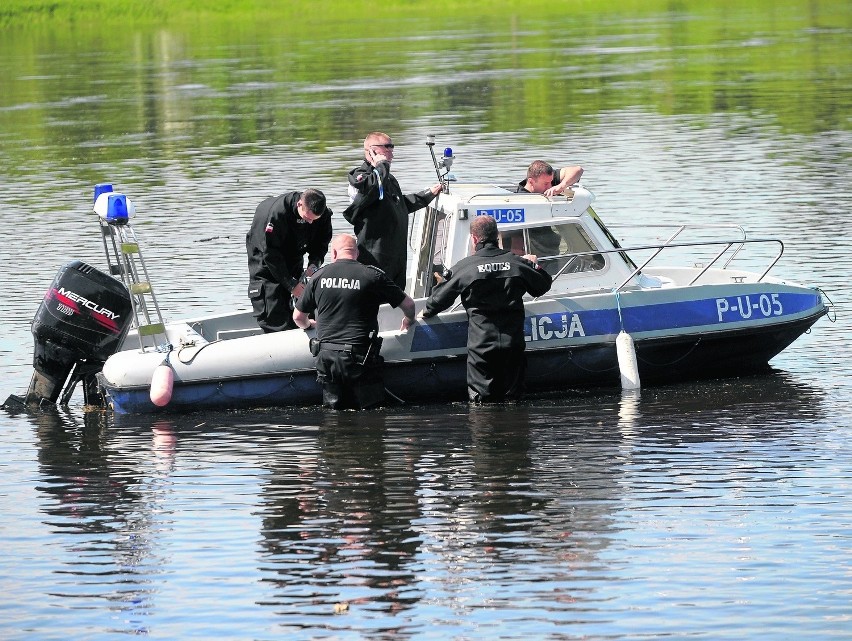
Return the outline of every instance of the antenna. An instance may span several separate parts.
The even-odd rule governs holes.
[[[455,158],[452,148],[448,147],[443,150],[443,154],[440,162],[434,153],[435,137],[434,133],[426,135],[426,144],[429,148],[430,152],[439,182],[443,185],[445,193],[449,193],[449,182],[456,180],[456,176],[449,172]]]

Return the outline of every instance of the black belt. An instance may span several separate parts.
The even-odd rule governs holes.
[[[320,350],[345,351],[351,352],[358,351],[366,352],[368,350],[368,346],[363,346],[348,344],[340,344],[323,341],[320,341]]]

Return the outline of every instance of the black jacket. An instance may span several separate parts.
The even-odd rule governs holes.
[[[495,243],[483,243],[474,254],[463,259],[454,266],[450,278],[435,287],[431,296],[427,299],[423,317],[432,316],[450,307],[459,295],[469,317],[468,348],[498,346],[507,341],[523,345],[524,295],[540,296],[549,291],[552,283],[551,276],[537,265],[507,250],[500,249]]]
[[[327,252],[332,235],[332,212],[328,207],[320,218],[309,224],[299,217],[296,205],[302,193],[294,191],[263,200],[257,207],[250,229],[246,236],[246,246],[250,280],[260,279],[282,284],[289,292],[294,284],[292,280],[300,277],[304,269],[304,255],[308,255],[308,263],[320,266]]]
[[[380,267],[395,282],[403,289],[405,285],[405,273],[407,261],[408,214],[427,206],[436,197],[429,189],[404,196],[396,179],[390,172],[390,165],[382,162],[375,168],[366,161],[348,173],[349,184],[356,194],[353,201],[343,213],[344,218],[353,225],[358,240],[359,262]]]
[[[339,259],[314,273],[307,285],[304,293],[296,303],[296,308],[305,313],[316,312],[317,338],[321,341],[346,344],[368,345],[370,332],[378,331],[378,313],[380,305],[387,303],[396,308],[406,299],[405,293],[389,279],[383,271],[372,266],[366,266],[354,260]]]

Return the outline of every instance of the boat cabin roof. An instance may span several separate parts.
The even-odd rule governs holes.
[[[634,266],[621,254],[595,254],[593,250],[610,250],[618,247],[617,242],[590,207],[596,197],[585,188],[575,187],[564,195],[549,197],[533,193],[516,193],[500,186],[486,183],[464,184],[451,183],[449,193],[443,193],[428,207],[417,212],[411,232],[411,248],[414,253],[409,273],[408,292],[414,297],[428,296],[435,282],[434,276],[473,252],[469,237],[471,220],[480,215],[492,215],[497,222],[501,246],[521,255],[532,254],[538,257],[539,263],[567,288],[600,290],[611,287],[628,277]],[[569,281],[562,277],[572,274]]]

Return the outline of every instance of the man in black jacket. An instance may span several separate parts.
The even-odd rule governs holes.
[[[378,313],[380,305],[387,303],[404,312],[400,331],[407,331],[414,322],[415,307],[412,299],[408,296],[378,268],[361,264],[357,261],[356,239],[348,234],[340,234],[333,239],[331,248],[332,262],[317,271],[309,281],[293,312],[294,321],[301,328],[317,327],[317,334],[311,349],[316,359],[318,378],[323,386],[323,404],[334,409],[364,409],[381,403],[384,399],[384,387],[381,370],[383,361],[379,353],[382,340],[378,337]],[[316,320],[309,319],[310,313],[315,313]]]
[[[556,171],[549,163],[542,160],[537,160],[529,165],[526,178],[519,183],[516,189],[518,193],[530,192],[535,193],[540,193],[548,197],[564,193],[566,189],[578,182],[583,173],[583,168],[579,166],[566,166]]]
[[[294,295],[299,293],[303,273],[311,274],[323,263],[332,235],[332,211],[327,207],[324,194],[316,189],[307,189],[303,192],[293,191],[263,200],[257,207],[246,241],[250,281],[248,292],[258,324],[266,333],[295,328],[291,315]],[[305,254],[308,261],[307,271],[304,264]]]
[[[534,262],[498,247],[498,228],[494,218],[485,214],[471,221],[470,232],[476,253],[459,261],[452,269],[448,279],[435,287],[419,317],[428,318],[450,307],[459,295],[468,315],[468,341],[467,380],[469,397],[472,402],[488,402],[519,398],[523,395],[526,369],[523,295],[540,296],[550,290],[552,277]]]
[[[343,213],[344,218],[353,225],[358,241],[358,261],[364,264],[379,266],[401,289],[405,289],[407,257],[408,214],[427,206],[442,190],[440,182],[428,189],[404,196],[396,179],[389,171],[394,155],[394,145],[389,135],[379,132],[372,132],[365,138],[364,145],[365,160],[360,166],[349,172],[349,194],[352,202]]]

